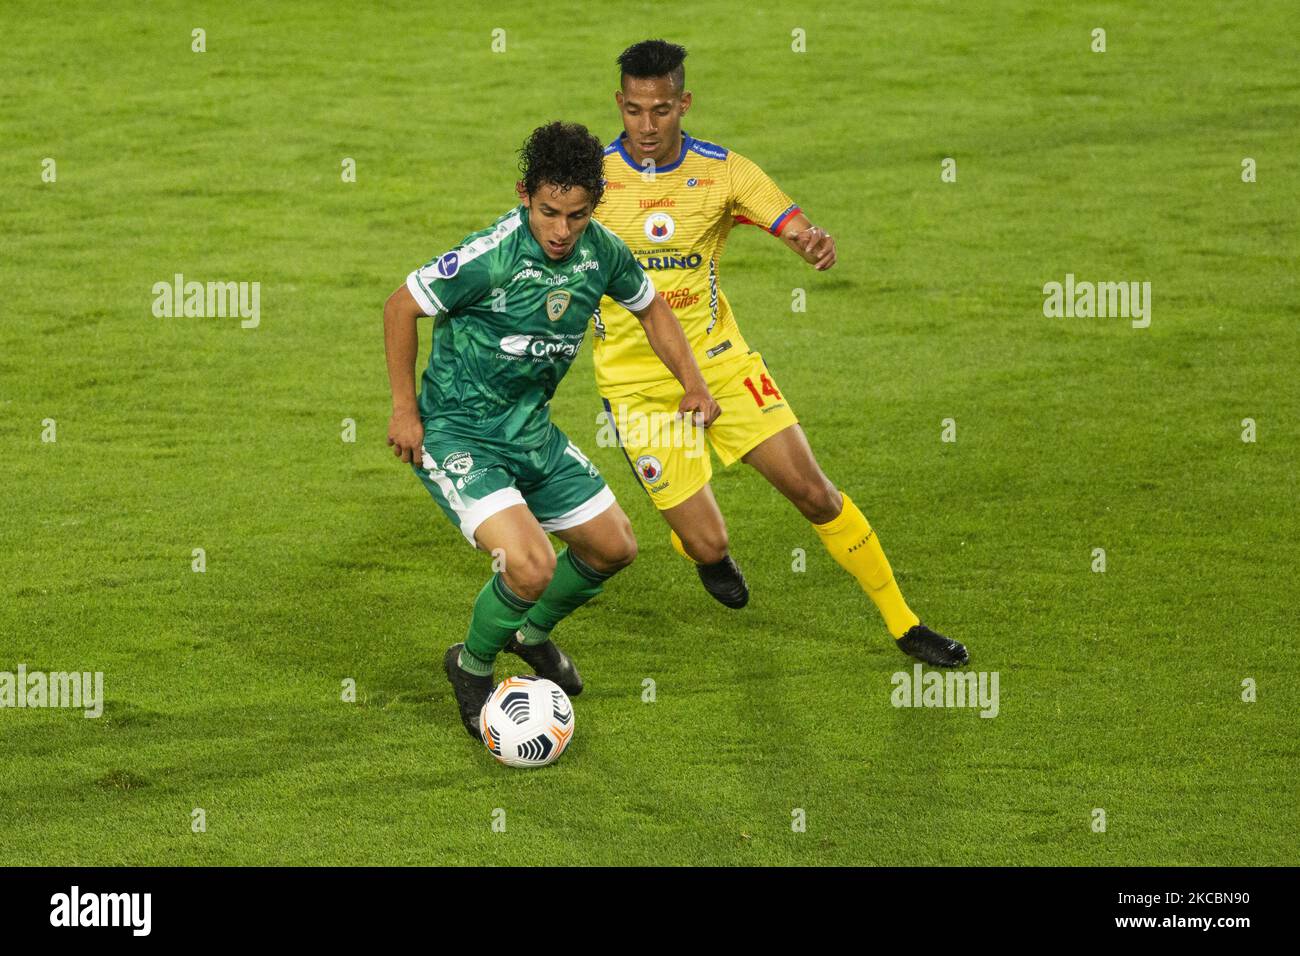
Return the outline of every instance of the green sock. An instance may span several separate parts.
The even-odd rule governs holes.
[[[469,673],[490,676],[496,656],[520,627],[526,615],[535,604],[514,595],[499,572],[493,576],[480,592],[475,602],[468,633],[460,658],[460,666]]]
[[[558,555],[556,568],[552,581],[536,603],[526,614],[526,618],[519,630],[524,643],[531,645],[547,641],[556,624],[602,591],[603,585],[614,574],[595,570],[573,554],[571,548],[566,548]]]

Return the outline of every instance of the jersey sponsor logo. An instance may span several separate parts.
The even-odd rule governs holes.
[[[542,278],[543,274],[540,270],[533,268],[531,263],[525,263],[528,267],[516,273],[511,280],[512,283],[520,280],[534,278]]]
[[[712,178],[702,178],[692,177],[686,181],[685,185],[689,188],[693,188],[697,186],[712,186],[716,180]]]
[[[436,269],[439,276],[445,279],[449,279],[453,277],[457,274],[460,264],[457,252],[453,251],[445,254],[437,260]]]
[[[662,477],[663,470],[661,462],[654,455],[642,455],[636,461],[636,467],[639,474],[646,483],[652,485]]]
[[[512,335],[501,338],[499,345],[502,351],[510,355],[517,356],[521,356],[526,355],[530,344],[533,338],[531,335]]]
[[[466,452],[455,452],[444,458],[442,466],[443,470],[449,473],[457,475],[466,475],[473,466],[473,459],[471,454]]]
[[[639,204],[640,208],[645,209],[675,207],[675,200],[671,198],[662,198],[658,199],[645,199],[639,200]]]
[[[536,359],[573,359],[578,353],[585,333],[550,337],[529,335],[514,335],[503,337],[499,344],[501,351],[512,358],[530,357]]]
[[[684,309],[697,303],[700,299],[700,293],[695,293],[688,286],[662,292],[663,296],[669,307],[675,310]]]
[[[647,217],[644,224],[645,235],[654,242],[665,242],[672,238],[675,231],[675,222],[669,214],[664,212],[656,212]]]
[[[706,350],[706,354],[710,359],[726,351],[732,347],[732,342],[728,339],[718,345]]]
[[[575,274],[586,271],[595,270],[599,270],[599,261],[594,259],[587,259],[572,268],[571,273]]]
[[[558,321],[567,310],[570,304],[572,296],[567,290],[555,290],[548,293],[546,297],[546,310],[548,318],[552,321]]]
[[[703,256],[699,253],[693,253],[687,256],[647,256],[642,258],[636,260],[643,270],[696,269],[703,263]]]

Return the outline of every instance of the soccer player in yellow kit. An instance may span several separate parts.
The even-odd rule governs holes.
[[[810,521],[830,555],[855,578],[880,610],[887,628],[903,652],[934,665],[955,666],[969,662],[966,647],[927,628],[906,604],[873,528],[851,499],[823,474],[789,403],[757,351],[746,344],[718,279],[719,261],[732,226],[743,223],[765,229],[819,271],[834,266],[837,254],[833,237],[810,222],[798,206],[748,158],[685,133],[680,125],[693,100],[684,85],[685,48],[660,40],[648,40],[629,47],[618,59],[622,77],[616,97],[625,131],[605,149],[606,198],[594,215],[628,245],[680,320],[708,386],[723,412],[707,430],[708,443],[727,467],[741,460],[759,472]],[[748,601],[748,587],[729,550],[726,526],[710,486],[712,471],[708,450],[654,425],[676,413],[681,387],[648,346],[633,315],[606,297],[594,317],[596,382],[612,425],[636,474],[670,527],[674,548],[694,562],[706,590],[727,607],[742,608]]]

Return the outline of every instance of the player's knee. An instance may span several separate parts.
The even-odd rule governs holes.
[[[578,556],[597,570],[606,573],[613,573],[626,567],[634,561],[638,552],[638,546],[629,521],[624,519],[616,533],[610,535],[600,542],[596,549],[585,554],[579,552]]]
[[[627,567],[636,559],[638,552],[638,545],[635,537],[629,525],[620,543],[620,547],[614,557],[615,570]]]
[[[556,565],[556,555],[548,548],[527,549],[512,558],[508,555],[503,573],[507,584],[512,592],[525,600],[534,601],[538,599],[549,585],[553,577]]]
[[[725,526],[696,529],[689,538],[683,539],[684,546],[693,559],[702,564],[713,564],[724,559],[729,554],[729,539]]]
[[[825,524],[837,518],[843,509],[842,496],[832,483],[823,476],[803,483],[791,498],[796,507],[806,519],[815,524]]]

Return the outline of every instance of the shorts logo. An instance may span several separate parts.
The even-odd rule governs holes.
[[[659,480],[663,471],[661,463],[657,458],[651,455],[643,455],[636,460],[636,469],[645,482],[652,484]]]
[[[665,242],[672,238],[675,231],[675,222],[669,214],[664,212],[655,212],[647,217],[644,224],[644,230],[647,237],[656,242]]]
[[[457,253],[453,251],[445,254],[437,260],[436,269],[438,275],[445,279],[449,279],[453,277],[457,274],[459,267],[459,258]]]
[[[558,321],[566,311],[571,301],[571,294],[565,290],[555,290],[548,293],[546,297],[546,310],[548,318],[552,321]]]
[[[469,452],[455,452],[445,458],[443,462],[443,470],[449,473],[457,475],[464,475],[468,473],[473,466],[473,459]]]

